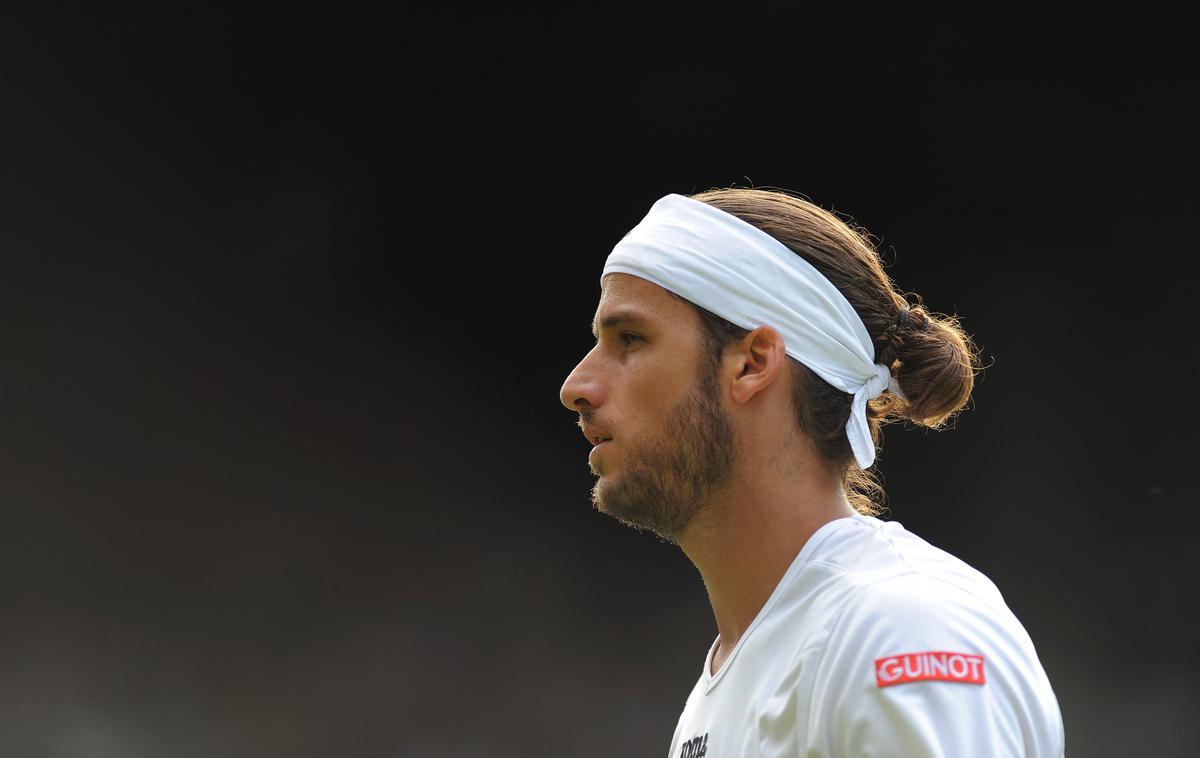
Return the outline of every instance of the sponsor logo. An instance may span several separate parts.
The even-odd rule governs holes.
[[[889,656],[875,660],[875,671],[879,688],[918,681],[944,681],[983,685],[985,681],[983,656],[962,653],[939,651],[930,651]]]

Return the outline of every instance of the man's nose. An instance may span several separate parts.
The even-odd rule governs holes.
[[[604,401],[604,386],[600,379],[596,364],[591,359],[593,354],[589,353],[574,369],[568,376],[560,390],[560,401],[568,410],[579,412],[588,407],[598,407]]]

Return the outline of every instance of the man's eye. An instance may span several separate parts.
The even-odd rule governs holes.
[[[644,339],[638,335],[630,333],[621,333],[620,338],[626,346],[630,345],[633,341],[641,341]]]

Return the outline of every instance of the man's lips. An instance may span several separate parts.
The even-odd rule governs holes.
[[[581,417],[579,425],[585,437],[593,446],[588,457],[589,464],[592,464],[598,452],[613,439],[607,430],[590,423],[586,423]]]
[[[612,439],[612,436],[604,430],[591,426],[580,423],[580,426],[584,435],[593,446],[597,446]]]

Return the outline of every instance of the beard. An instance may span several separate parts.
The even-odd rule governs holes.
[[[728,417],[721,407],[715,372],[701,370],[696,386],[670,411],[658,438],[645,443],[628,445],[622,471],[613,481],[597,481],[591,492],[594,508],[634,528],[652,532],[669,542],[677,543],[680,536],[710,501],[712,492],[730,479],[735,457],[734,431]],[[593,474],[600,474],[598,467],[592,466]]]

